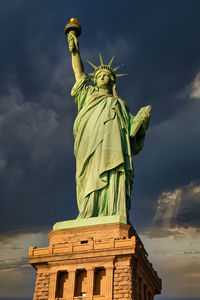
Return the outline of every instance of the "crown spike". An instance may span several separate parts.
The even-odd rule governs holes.
[[[87,60],[87,62],[95,69],[98,67],[96,66],[91,62]]]
[[[120,68],[121,66],[121,65],[114,68],[113,69],[114,72]]]
[[[99,56],[101,65],[104,65],[102,57],[100,52],[99,51]]]
[[[99,53],[100,65],[98,67],[91,62],[87,60],[88,63],[94,68],[94,72],[92,73],[88,73],[88,76],[92,76],[95,77],[98,71],[99,72],[101,70],[107,70],[112,74],[113,74],[114,77],[120,77],[129,75],[127,74],[116,74],[115,71],[119,69],[119,68],[124,65],[123,64],[116,67],[112,69],[111,65],[115,57],[115,55],[113,56],[108,64],[109,65],[104,65],[102,57],[100,51]]]
[[[111,67],[111,65],[115,56],[115,54],[111,59],[109,63],[108,64],[109,67]]]
[[[129,74],[116,74],[116,78],[117,77],[127,76]]]

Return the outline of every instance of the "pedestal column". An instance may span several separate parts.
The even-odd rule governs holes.
[[[92,300],[93,298],[94,282],[94,268],[89,268],[91,269],[87,269],[87,291],[86,295],[88,300]]]
[[[57,283],[57,272],[53,272],[55,273],[50,273],[49,289],[49,300],[54,300],[55,298]]]
[[[110,266],[106,267],[106,298],[104,299],[108,300],[112,300],[113,288],[113,266]]]
[[[69,270],[69,275],[68,279],[69,277],[68,282],[69,282],[68,287],[68,300],[73,300],[74,298],[75,282],[76,271],[75,270],[71,270],[70,272]]]

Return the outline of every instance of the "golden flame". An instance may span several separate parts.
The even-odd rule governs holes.
[[[77,18],[71,18],[69,22],[70,23],[74,23],[78,25],[80,25],[80,23]]]

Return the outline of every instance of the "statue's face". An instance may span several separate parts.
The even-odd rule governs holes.
[[[98,72],[95,77],[96,81],[96,86],[99,88],[103,88],[105,89],[110,87],[111,85],[111,83],[110,72],[106,70],[102,70]]]

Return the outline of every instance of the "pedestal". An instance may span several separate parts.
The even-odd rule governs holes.
[[[161,293],[161,280],[149,262],[147,257],[147,253],[135,231],[131,226],[119,222],[109,224],[106,220],[105,224],[99,224],[87,226],[73,227],[74,223],[70,224],[65,224],[57,223],[54,230],[50,232],[49,236],[50,242],[48,248],[30,248],[29,255],[30,263],[37,271],[37,277],[34,296],[33,300],[76,300],[80,299],[95,300],[109,300],[116,299],[121,300],[125,299],[130,300],[152,300],[156,294]]]

